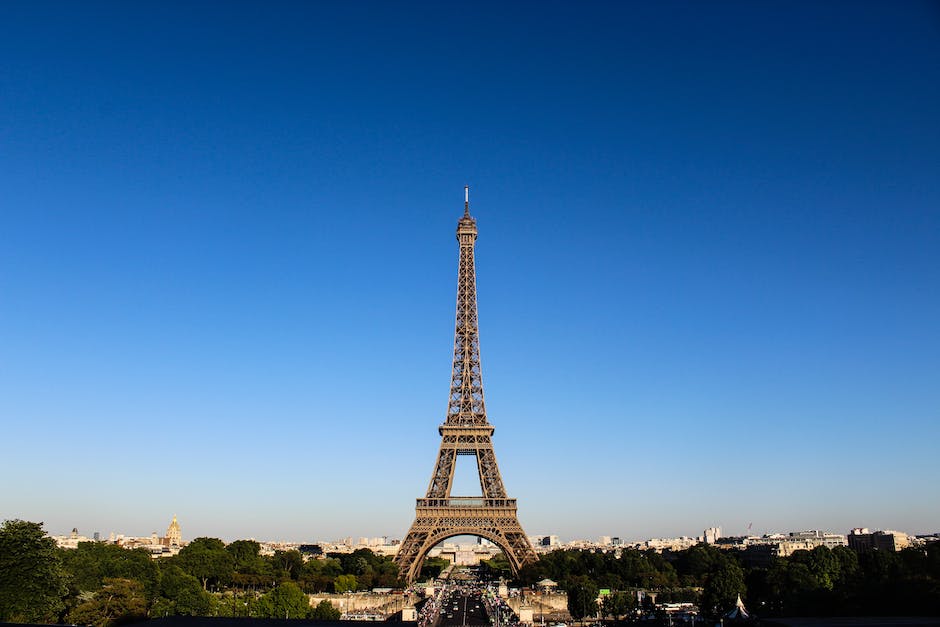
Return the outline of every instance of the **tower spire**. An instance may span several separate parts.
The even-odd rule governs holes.
[[[458,220],[457,237],[459,244],[458,282],[454,352],[450,397],[446,422],[452,424],[487,425],[487,420],[483,397],[483,389],[480,357],[474,249],[478,233],[475,219],[469,215],[469,187],[465,185],[465,215]]]

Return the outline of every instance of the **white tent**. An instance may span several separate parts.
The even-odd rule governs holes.
[[[723,618],[731,620],[749,620],[751,617],[748,611],[747,612],[739,593],[734,608],[725,614]]]

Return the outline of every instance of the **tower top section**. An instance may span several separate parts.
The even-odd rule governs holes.
[[[456,237],[461,246],[471,246],[475,242],[478,233],[475,219],[470,215],[469,208],[469,186],[465,186],[465,212],[458,222]]]
[[[469,188],[465,186],[465,213],[458,221],[457,234],[459,249],[458,280],[454,356],[449,404],[446,423],[451,426],[489,427],[485,411],[480,358],[474,252],[477,231],[476,222],[469,212]]]

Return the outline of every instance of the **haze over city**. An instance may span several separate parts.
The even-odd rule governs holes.
[[[483,378],[498,465],[526,532],[576,538],[698,535],[711,525],[735,533],[863,527],[939,532],[940,425],[940,14],[935,3],[527,4],[145,4],[5,3],[0,9],[0,406],[3,442],[0,518],[44,521],[48,532],[148,534],[178,515],[186,536],[310,540],[358,536],[403,537],[429,482],[445,414],[453,348],[457,255],[454,230],[467,184],[479,231],[476,254]],[[480,490],[473,468],[458,468],[457,493]]]

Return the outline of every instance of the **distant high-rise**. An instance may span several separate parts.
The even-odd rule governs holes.
[[[716,544],[719,537],[721,537],[721,527],[712,527],[704,530],[703,535],[703,540],[705,544]]]

